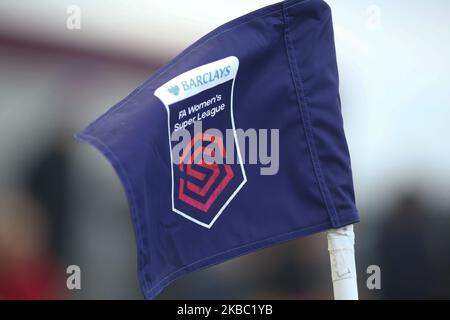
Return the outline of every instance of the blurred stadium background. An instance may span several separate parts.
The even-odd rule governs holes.
[[[111,167],[94,149],[74,142],[71,136],[126,95],[189,44],[224,22],[276,1],[265,0],[191,1],[118,0],[113,2],[94,0],[1,0],[0,5],[0,298],[48,298],[125,299],[142,298],[137,282],[135,242],[124,192]],[[356,247],[360,294],[362,299],[423,298],[450,298],[450,60],[450,18],[450,1],[328,0],[333,10],[346,132],[352,157],[357,200],[363,221],[356,227]],[[320,234],[261,251],[194,274],[174,283],[159,297],[164,298],[254,298],[332,299],[332,289],[325,235]],[[65,268],[71,264],[80,265],[82,272],[82,290],[69,292],[65,286]],[[370,264],[381,267],[381,290],[368,290],[366,269]],[[81,9],[81,30],[71,30],[66,27],[70,4]]]

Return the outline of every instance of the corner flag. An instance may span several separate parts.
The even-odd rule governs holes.
[[[338,88],[338,76],[330,7],[323,0],[288,0],[258,10],[226,23],[199,40],[154,74],[147,81],[75,137],[90,143],[106,156],[118,174],[125,189],[131,210],[138,248],[140,283],[146,298],[153,298],[169,283],[185,274],[273,244],[333,228],[337,228],[358,222],[359,218],[355,205],[350,160],[344,132]]]

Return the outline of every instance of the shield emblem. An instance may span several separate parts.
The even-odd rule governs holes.
[[[167,112],[168,124],[169,144],[171,151],[172,171],[172,211],[199,225],[210,229],[246,182],[246,176],[237,139],[233,110],[233,93],[234,83],[240,62],[236,57],[232,56],[196,68],[186,72],[172,79],[157,89],[154,94],[163,102]],[[181,154],[172,152],[178,142],[171,139],[173,134],[180,130],[190,138],[185,142]],[[225,139],[232,139],[231,143]]]

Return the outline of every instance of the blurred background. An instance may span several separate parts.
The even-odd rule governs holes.
[[[72,140],[72,135],[124,97],[185,47],[224,22],[277,1],[264,0],[228,1],[194,0],[117,0],[113,2],[97,0],[0,0],[0,299],[82,298],[87,299],[142,299],[137,280],[136,251],[134,236],[124,192],[114,171],[96,150]],[[356,228],[356,244],[359,288],[362,299],[450,299],[450,60],[450,2],[446,0],[421,1],[417,0],[327,0],[333,10],[345,127],[352,158],[357,201],[362,221]],[[325,234],[319,234],[251,254],[175,281],[159,298],[228,299],[251,298],[333,299]],[[66,287],[66,267],[73,264],[81,266],[82,290],[69,291]],[[377,264],[381,269],[381,290],[368,290],[366,268]]]

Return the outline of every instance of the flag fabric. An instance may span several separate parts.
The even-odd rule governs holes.
[[[289,0],[265,7],[224,24],[196,42],[159,70],[128,96],[77,135],[77,139],[90,143],[106,156],[116,171],[125,189],[130,208],[137,243],[140,284],[146,298],[153,298],[172,281],[188,273],[267,246],[314,233],[355,223],[359,218],[355,203],[349,153],[343,128],[332,20],[330,7],[323,0]],[[255,162],[253,149],[244,144],[253,137],[250,133],[240,140],[239,134],[254,131],[258,142]],[[273,164],[257,157],[271,153]],[[211,160],[196,161],[201,154]],[[182,148],[175,151],[182,139]]]

